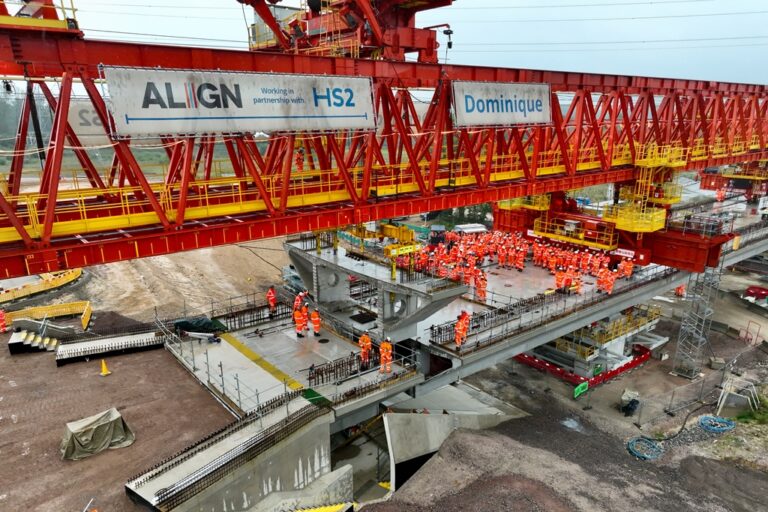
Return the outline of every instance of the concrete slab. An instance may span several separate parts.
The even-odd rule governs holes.
[[[224,395],[246,413],[258,407],[258,405],[285,393],[290,388],[280,374],[258,365],[251,359],[228,341],[225,334],[223,342],[216,344],[210,344],[196,340],[182,342],[181,347],[174,345],[174,351],[181,353],[188,367],[203,384]]]
[[[321,329],[321,337],[315,337],[311,334],[302,338],[296,338],[295,330],[291,327],[261,336],[255,334],[254,329],[246,329],[233,332],[232,335],[281,371],[306,386],[308,385],[308,368],[312,365],[318,365],[347,356],[352,352],[358,353],[359,349],[356,344],[342,338],[325,328]]]
[[[438,413],[445,411],[456,414],[500,414],[512,417],[525,417],[527,413],[512,405],[504,402],[468,384],[462,382],[437,389],[423,396],[415,398],[403,393],[384,402],[383,405],[394,412],[404,412],[428,410],[433,413]]]

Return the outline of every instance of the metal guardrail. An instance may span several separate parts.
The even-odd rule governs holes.
[[[200,468],[178,482],[160,491],[155,494],[155,505],[162,511],[171,510],[178,506],[255,458],[262,453],[274,446],[314,420],[328,413],[327,409],[310,404],[277,423],[267,428],[233,450],[221,456]]]
[[[138,488],[157,477],[217,443],[226,437],[241,430],[252,423],[261,419],[268,414],[301,396],[304,390],[295,390],[276,397],[264,403],[257,409],[252,411],[242,418],[234,421],[223,427],[209,434],[174,454],[157,463],[148,469],[128,479],[128,483]]]
[[[470,338],[498,327],[502,327],[502,331],[496,335],[491,334],[488,339],[478,340],[464,345],[470,348],[460,351],[464,353],[492,344],[533,329],[551,321],[584,309],[605,300],[606,296],[593,290],[579,297],[573,307],[567,307],[566,299],[568,296],[561,294],[539,294],[533,297],[520,300],[502,308],[489,310],[472,316],[469,332]],[[635,274],[636,281],[627,286],[622,287],[617,293],[621,293],[635,289],[650,283],[670,276],[679,271],[675,269],[658,267],[643,275],[639,272]],[[431,326],[430,331],[430,343],[441,346],[453,341],[455,321],[451,321],[437,326]],[[526,313],[537,311],[541,310],[541,318],[522,324],[522,317]],[[551,310],[551,306],[562,302],[564,308]],[[516,329],[512,329],[510,325],[515,320],[521,320]]]

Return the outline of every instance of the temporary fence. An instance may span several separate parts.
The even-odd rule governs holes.
[[[652,427],[653,425],[680,414],[697,405],[703,404],[716,403],[730,365],[726,365],[723,370],[711,373],[697,380],[675,388],[665,393],[649,397],[641,397],[639,406],[634,423],[644,429]]]

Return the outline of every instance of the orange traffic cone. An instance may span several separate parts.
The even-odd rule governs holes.
[[[103,358],[101,361],[101,371],[100,375],[103,376],[107,376],[111,374],[112,372],[108,370],[108,368],[105,360]]]
[[[4,310],[0,310],[0,333],[5,333],[7,330],[6,319]]]

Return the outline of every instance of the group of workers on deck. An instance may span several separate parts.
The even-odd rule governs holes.
[[[303,338],[306,331],[308,335],[310,321],[314,335],[319,338],[322,324],[318,307],[309,312],[309,290],[304,290],[295,297],[293,305],[293,317],[297,338]],[[379,346],[380,364],[380,373],[392,373],[393,347],[391,340],[388,336]],[[370,362],[373,345],[368,329],[360,337],[358,343],[360,350],[359,355],[362,368],[367,368]],[[277,296],[274,286],[270,286],[266,294],[267,301],[271,317],[275,314],[277,307]]]
[[[318,308],[314,308],[310,314],[309,301],[309,294],[306,289],[295,296],[293,307],[293,317],[297,338],[303,338],[305,332],[309,332],[309,324],[311,321],[313,333],[315,337],[319,337],[321,328],[321,318]],[[270,293],[268,290],[268,301],[270,301]],[[270,302],[270,310],[272,310],[272,302]],[[273,287],[269,289],[272,291]]]

